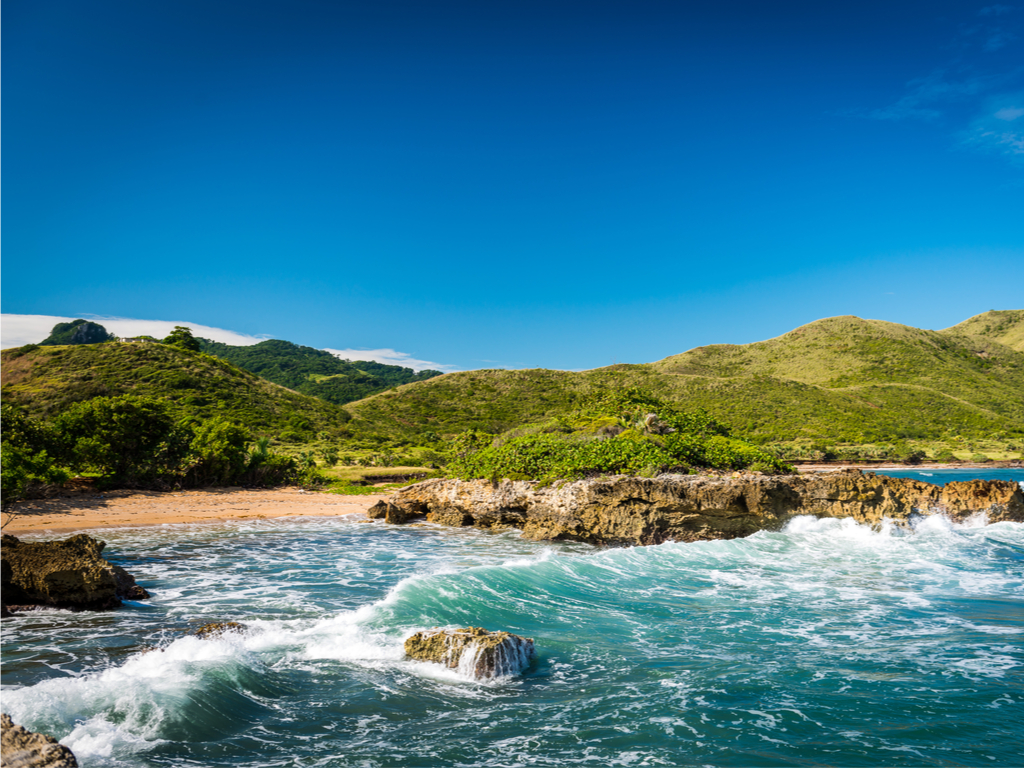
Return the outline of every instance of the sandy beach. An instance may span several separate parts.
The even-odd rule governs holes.
[[[223,488],[171,492],[125,491],[19,502],[3,515],[3,533],[15,535],[30,533],[65,533],[71,531],[129,526],[211,522],[259,518],[274,518],[294,516],[335,516],[363,513],[385,495],[349,496],[305,491],[295,488],[253,490],[238,488]]]

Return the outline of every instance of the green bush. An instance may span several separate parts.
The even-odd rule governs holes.
[[[249,463],[249,454],[247,450],[251,435],[244,428],[223,419],[211,419],[194,426],[185,473],[185,483],[190,486],[214,486],[232,483],[242,477]]]
[[[446,469],[448,475],[464,479],[487,478],[494,480],[525,478],[542,480],[571,479],[606,474],[629,474],[649,476],[668,471],[688,471],[696,466],[724,469],[742,469],[757,464],[759,471],[779,472],[791,469],[774,456],[741,441],[716,435],[704,438],[698,436],[673,434],[666,437],[662,444],[631,429],[613,438],[553,435],[545,434],[519,437],[497,446],[489,446],[450,461]]]

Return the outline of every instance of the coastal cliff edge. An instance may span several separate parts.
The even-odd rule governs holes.
[[[1024,491],[1016,482],[975,480],[939,486],[919,481],[849,470],[830,474],[710,476],[700,475],[664,475],[654,478],[616,476],[543,486],[535,481],[503,481],[435,479],[408,486],[370,508],[369,517],[399,524],[421,517],[438,524],[498,529],[511,527],[522,529],[524,537],[536,540],[573,540],[599,544],[656,544],[668,541],[690,541],[739,538],[763,529],[776,530],[793,516],[848,517],[861,523],[878,524],[885,518],[906,522],[912,515],[942,512],[956,522],[983,511],[990,522],[1009,521],[1024,522]]]

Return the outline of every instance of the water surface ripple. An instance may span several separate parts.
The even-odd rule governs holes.
[[[847,521],[798,518],[780,532],[762,532],[741,540],[614,549],[523,541],[515,531],[497,534],[424,525],[394,527],[345,517],[104,531],[110,559],[130,569],[155,597],[113,613],[38,612],[3,621],[3,707],[18,723],[59,736],[86,766],[531,766],[582,765],[679,766],[962,766],[1019,764],[1024,738],[1024,525],[927,517],[905,531],[888,525],[876,530]],[[429,627],[469,625],[508,630],[534,638],[540,655],[524,677],[479,684],[431,665],[405,660],[401,642],[412,632]],[[230,620],[244,622],[247,632],[203,641],[181,634],[202,622]]]

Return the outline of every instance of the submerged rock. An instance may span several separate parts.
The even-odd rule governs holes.
[[[459,629],[436,629],[419,632],[408,638],[404,644],[406,655],[417,660],[438,663],[468,676],[483,679],[519,674],[527,668],[535,652],[533,640],[507,632],[490,632],[482,628],[468,627]]]
[[[14,724],[8,714],[0,714],[0,764],[5,768],[77,768],[78,764],[71,750],[57,742],[57,740],[47,735],[31,732],[20,726]]]
[[[1024,522],[1024,492],[1018,483],[1007,481],[952,482],[942,487],[919,481],[848,470],[829,474],[775,476],[746,474],[735,477],[692,475],[663,475],[654,479],[626,476],[583,480],[542,487],[535,481],[430,480],[398,490],[387,502],[387,518],[399,523],[417,515],[439,524],[497,529],[512,527],[522,529],[525,538],[585,541],[600,544],[655,544],[667,541],[688,541],[738,538],[763,529],[777,529],[793,516],[849,517],[866,524],[876,524],[887,518],[905,522],[914,513],[944,512],[956,521],[984,511],[990,522],[1005,520]]]
[[[138,600],[150,597],[149,593],[135,582],[135,578],[122,568],[111,564],[99,555],[106,544],[82,533],[62,541],[27,543],[7,534],[2,537],[2,582],[3,602],[8,608],[42,605],[80,610],[101,610],[120,606],[123,599]]]

